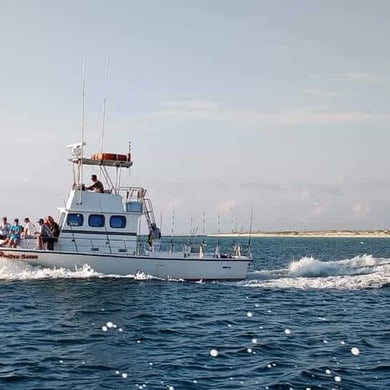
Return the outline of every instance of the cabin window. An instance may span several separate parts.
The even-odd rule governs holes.
[[[67,217],[67,225],[70,226],[82,226],[84,218],[82,214],[77,214],[69,213]]]
[[[104,215],[92,214],[88,216],[88,223],[90,227],[104,227],[105,223],[105,219]]]
[[[110,217],[110,227],[113,228],[125,228],[126,224],[126,217],[124,216],[118,215],[114,215]]]

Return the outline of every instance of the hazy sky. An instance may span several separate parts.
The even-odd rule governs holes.
[[[390,228],[390,1],[333,0],[255,0],[79,1],[0,0],[0,101],[1,165],[0,214],[15,217],[57,215],[56,207],[63,205],[72,183],[71,164],[67,162],[67,144],[79,141],[81,136],[81,94],[83,57],[86,51],[86,127],[87,155],[99,151],[100,146],[106,61],[109,61],[104,145],[107,152],[126,153],[128,140],[132,142],[135,163],[131,173],[130,184],[145,186],[153,201],[157,218],[163,217],[163,233],[170,234],[175,211],[174,233],[188,233],[197,226],[203,232],[202,213],[205,217],[206,234],[217,231],[220,214],[220,231],[248,230],[252,205],[254,210],[253,230],[364,228]]]

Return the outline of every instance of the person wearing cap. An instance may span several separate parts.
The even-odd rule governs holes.
[[[38,249],[47,249],[51,250],[53,249],[53,245],[52,241],[50,244],[50,238],[54,237],[53,236],[51,231],[47,223],[45,223],[44,219],[41,218],[37,221],[40,227],[38,238]]]
[[[10,231],[9,246],[12,248],[16,248],[20,241],[21,237],[21,235],[24,229],[22,225],[19,224],[19,219],[15,217],[13,225],[11,226]]]
[[[98,180],[97,175],[93,174],[91,175],[91,179],[93,183],[92,185],[86,188],[88,190],[100,193],[104,193],[104,188],[102,183]]]

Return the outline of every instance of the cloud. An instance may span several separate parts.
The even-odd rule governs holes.
[[[366,216],[370,213],[370,207],[367,205],[363,204],[359,202],[357,202],[352,205],[352,213],[354,217],[358,219],[362,218]]]
[[[184,100],[182,101],[167,101],[163,102],[163,106],[168,107],[169,109],[185,111],[197,111],[201,110],[208,111],[214,110],[219,108],[217,103],[205,100]]]
[[[231,199],[227,200],[225,200],[220,202],[217,207],[218,212],[222,213],[220,214],[225,214],[229,212],[235,207],[236,203],[236,201]]]
[[[309,95],[323,97],[336,97],[341,96],[341,93],[336,91],[323,90],[319,89],[314,89],[308,88],[303,91],[303,93]]]
[[[316,201],[313,205],[313,207],[309,212],[307,216],[307,219],[314,220],[321,218],[329,212],[329,210],[327,206],[322,205],[317,202]]]
[[[287,191],[285,190],[287,189],[278,183],[270,183],[260,182],[257,180],[244,180],[240,182],[240,188],[245,189],[253,190],[257,190],[267,192],[273,192],[271,193],[277,192],[279,193]]]
[[[164,119],[186,121],[204,120],[225,121],[247,126],[270,125],[307,125],[346,124],[350,123],[355,124],[385,122],[390,122],[390,115],[386,114],[361,111],[313,110],[308,108],[294,109],[268,110],[268,111],[256,109],[228,109],[214,102],[205,100],[201,101],[174,101],[164,102],[161,110],[148,115],[149,118],[159,120]]]
[[[372,73],[364,72],[346,72],[348,73],[344,73],[340,74],[339,79],[346,81],[356,82],[373,83],[385,82],[389,80],[388,78],[381,75]]]

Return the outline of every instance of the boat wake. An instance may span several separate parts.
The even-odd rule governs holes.
[[[337,261],[321,261],[311,257],[304,257],[289,264],[287,268],[256,271],[249,273],[247,280],[237,283],[249,287],[272,288],[325,289],[357,289],[380,288],[390,286],[390,258],[376,258],[371,255],[365,255]],[[32,266],[23,262],[11,261],[4,259],[0,259],[0,280],[7,280],[11,281],[18,280],[61,279],[113,278],[125,278],[137,281],[158,280],[162,279],[139,271],[134,275],[101,274],[95,271],[88,265],[72,270],[61,268],[54,269]],[[168,278],[167,281],[181,282],[182,280]]]
[[[61,268],[53,268],[55,269],[32,266],[23,262],[12,261],[4,259],[0,259],[0,280],[7,280],[11,281],[16,280],[29,280],[52,279],[75,279],[98,278],[126,278],[141,281],[156,279],[158,279],[142,272],[138,272],[134,275],[108,275],[96,272],[87,264],[82,267],[72,270]]]
[[[73,271],[62,268],[57,268],[53,269],[37,267],[29,265],[23,262],[19,262],[2,259],[0,261],[0,280],[28,280],[51,279],[74,278],[82,279],[83,278],[99,277],[100,275],[88,266],[86,265],[79,269]]]
[[[291,263],[284,269],[264,271],[255,271],[249,274],[249,279],[244,284],[251,287],[276,288],[327,289],[331,288],[338,289],[355,289],[378,288],[390,286],[390,259],[386,258],[376,258],[371,255],[363,255],[347,259],[335,261],[321,261],[311,257],[304,257]]]

